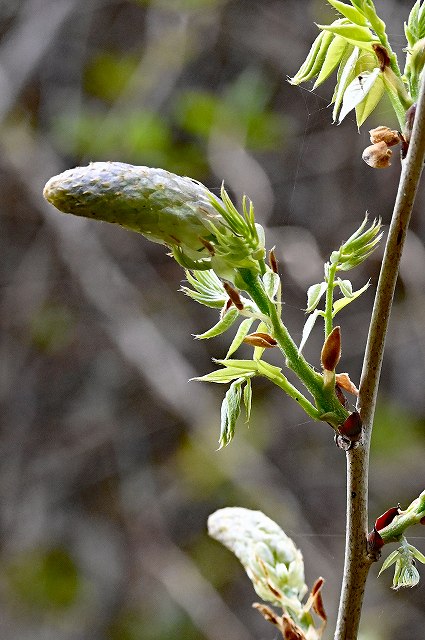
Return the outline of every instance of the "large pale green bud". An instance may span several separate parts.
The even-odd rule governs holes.
[[[302,554],[292,541],[276,523],[261,512],[238,507],[229,507],[217,511],[208,518],[208,527],[209,535],[220,542],[235,554],[243,565],[258,595],[264,600],[276,605],[288,607],[299,616],[302,612],[301,601],[307,590],[304,579],[304,566]]]
[[[197,257],[201,254],[208,255],[206,248],[202,242],[211,240],[211,232],[205,225],[204,221],[213,221],[217,224],[222,224],[222,218],[212,205],[210,192],[201,184],[191,179],[175,175],[164,170],[115,162],[95,162],[85,167],[76,167],[51,178],[44,188],[44,197],[58,209],[63,212],[117,224],[142,234],[153,241],[171,246],[178,246]]]
[[[242,216],[236,211],[223,188],[221,201],[201,183],[186,177],[181,177],[162,169],[137,166],[116,162],[94,162],[85,167],[70,169],[50,179],[44,189],[44,196],[53,205],[62,212],[117,224],[142,234],[152,241],[164,244],[171,249],[175,258],[185,267],[195,269],[214,268],[219,275],[232,279],[232,270],[239,268],[258,269],[258,257],[262,257],[264,250],[253,216],[253,207]]]

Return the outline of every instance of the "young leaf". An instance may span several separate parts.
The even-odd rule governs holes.
[[[254,318],[247,318],[241,323],[235,336],[231,344],[225,357],[227,360],[239,347],[248,333],[253,322],[254,322]]]
[[[378,74],[375,82],[372,86],[364,99],[355,107],[357,125],[359,128],[375,109],[384,94],[385,88],[384,82],[381,74]]]
[[[279,287],[280,282],[280,278],[278,274],[270,270],[268,270],[263,276],[263,282],[267,296],[273,302],[275,301],[275,297]]]
[[[246,423],[248,423],[250,419],[251,414],[252,396],[252,390],[251,379],[249,378],[247,379],[246,380],[246,384],[244,388],[243,395],[244,404],[245,408],[246,416]]]
[[[353,24],[336,24],[334,23],[330,25],[316,25],[321,29],[342,37],[349,43],[364,50],[373,52],[372,44],[378,41],[375,38],[369,28]]]
[[[325,281],[320,283],[316,284],[310,286],[307,292],[307,306],[306,313],[310,313],[316,308],[320,301],[327,288],[327,284]]]
[[[313,88],[314,89],[324,82],[331,74],[341,61],[348,46],[349,46],[345,39],[339,36],[335,36],[330,45],[327,51],[326,56]]]
[[[355,76],[355,68],[361,50],[357,47],[347,49],[341,61],[338,73],[336,87],[331,101],[334,105],[332,116],[335,123],[337,119],[344,95],[346,89]]]
[[[219,449],[220,449],[228,445],[234,437],[235,426],[240,413],[241,390],[244,379],[242,378],[234,381],[227,392],[222,403],[221,412],[221,425],[219,443]]]
[[[333,305],[333,309],[332,318],[342,309],[350,303],[361,295],[370,286],[370,282],[367,282],[362,288],[352,293],[352,295],[350,298],[344,297],[335,301]]]
[[[339,0],[328,0],[329,4],[331,4],[336,10],[347,18],[353,23],[364,27],[367,23],[367,21],[363,14],[355,7],[348,5],[343,2]]]
[[[298,350],[300,354],[304,347],[313,328],[317,318],[320,314],[319,310],[315,310],[308,318],[305,324],[303,329],[301,341]]]
[[[348,280],[342,280],[338,278],[335,283],[340,289],[344,297],[348,298],[352,298],[353,294],[352,285],[350,281]]]
[[[237,368],[227,367],[225,369],[221,369],[213,371],[203,376],[199,377],[192,378],[191,380],[206,382],[211,382],[221,384],[227,384],[232,381],[241,377],[242,374],[245,377],[250,377],[255,376],[257,372],[256,368],[248,369],[247,367],[245,371],[241,371],[241,367]]]
[[[377,67],[371,71],[364,71],[355,78],[354,79],[345,90],[338,122],[340,124],[347,114],[366,98],[369,93],[376,82],[381,72],[380,71],[379,67]],[[381,79],[381,86],[382,84],[382,77]]]
[[[289,83],[296,85],[300,84],[309,80],[316,76],[319,72],[327,50],[334,36],[332,34],[321,31],[314,41],[306,59],[295,76],[289,79]]]
[[[386,558],[386,559],[382,565],[382,566],[378,574],[378,577],[388,568],[397,561],[397,559],[399,555],[399,551],[398,549],[394,551]]]
[[[207,331],[201,334],[194,335],[195,339],[209,339],[217,336],[223,333],[231,327],[239,316],[239,312],[236,308],[232,306],[218,322],[211,328]]]

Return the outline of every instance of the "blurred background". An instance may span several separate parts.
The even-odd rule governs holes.
[[[99,159],[160,167],[198,179],[217,192],[222,180],[238,202],[245,192],[254,200],[258,220],[267,228],[268,247],[275,245],[284,284],[285,318],[295,340],[301,339],[307,286],[321,280],[324,260],[357,228],[367,210],[388,228],[400,169],[396,152],[391,169],[376,172],[360,161],[372,125],[398,126],[385,100],[359,133],[351,116],[338,127],[331,124],[332,80],[314,92],[286,83],[303,61],[320,23],[334,20],[334,12],[321,0],[11,0],[0,2],[1,368],[0,497],[0,636],[12,640],[169,640],[272,640],[276,631],[250,607],[256,596],[238,561],[205,533],[208,514],[220,507],[238,505],[262,510],[281,525],[304,552],[308,585],[321,575],[326,578],[324,594],[332,634],[342,574],[344,534],[345,455],[334,446],[331,429],[308,420],[295,403],[265,381],[255,380],[252,418],[248,429],[241,418],[233,444],[218,453],[219,413],[224,388],[187,381],[212,369],[211,358],[225,356],[229,335],[198,343],[192,338],[218,320],[214,311],[197,305],[179,292],[184,273],[160,246],[119,228],[60,215],[42,200],[42,187],[48,178],[67,168]],[[425,218],[423,188],[411,224],[388,340],[371,458],[371,520],[399,501],[404,508],[424,487]],[[362,624],[362,640],[417,640],[423,636],[425,576],[412,592],[392,592],[390,570],[377,580],[378,566],[372,566]],[[381,256],[380,249],[352,277],[356,289],[371,279],[369,292],[341,313],[343,357],[340,367],[357,383]],[[397,52],[404,48],[403,23],[413,2],[376,1]],[[323,333],[317,326],[306,348],[306,356],[318,367]],[[409,539],[425,553],[424,534],[418,526]]]

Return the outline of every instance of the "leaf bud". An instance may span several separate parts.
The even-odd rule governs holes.
[[[334,371],[341,357],[341,334],[340,327],[336,326],[326,339],[321,352],[321,362],[322,366],[325,371]]]
[[[389,129],[387,126],[383,126],[381,125],[369,131],[370,137],[372,144],[376,144],[380,142],[385,142],[388,147],[397,145],[400,141],[400,135],[398,131]]]
[[[272,348],[277,346],[277,341],[270,335],[266,333],[260,332],[256,332],[246,336],[243,340],[243,342],[255,347],[268,348]]]
[[[392,154],[392,151],[384,141],[375,143],[369,146],[363,151],[362,158],[370,167],[380,169],[389,167],[391,163],[390,159]]]
[[[274,246],[269,252],[269,261],[270,267],[273,272],[277,274],[278,272],[278,262],[275,255]]]
[[[358,441],[362,431],[362,424],[360,416],[357,411],[353,411],[348,417],[343,424],[338,427],[338,433],[347,438],[352,442]]]

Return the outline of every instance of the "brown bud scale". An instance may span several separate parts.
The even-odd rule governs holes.
[[[385,142],[381,141],[381,142],[376,143],[369,146],[363,151],[362,158],[366,163],[373,168],[379,168],[377,169],[388,168],[391,164],[390,159],[392,155],[392,151]]]
[[[224,281],[223,286],[227,294],[232,302],[238,310],[243,310],[244,307],[238,292],[228,283]]]
[[[380,142],[385,142],[388,147],[394,146],[398,144],[401,140],[401,136],[398,131],[389,129],[387,126],[383,126],[381,125],[369,131],[371,143],[376,144]]]

